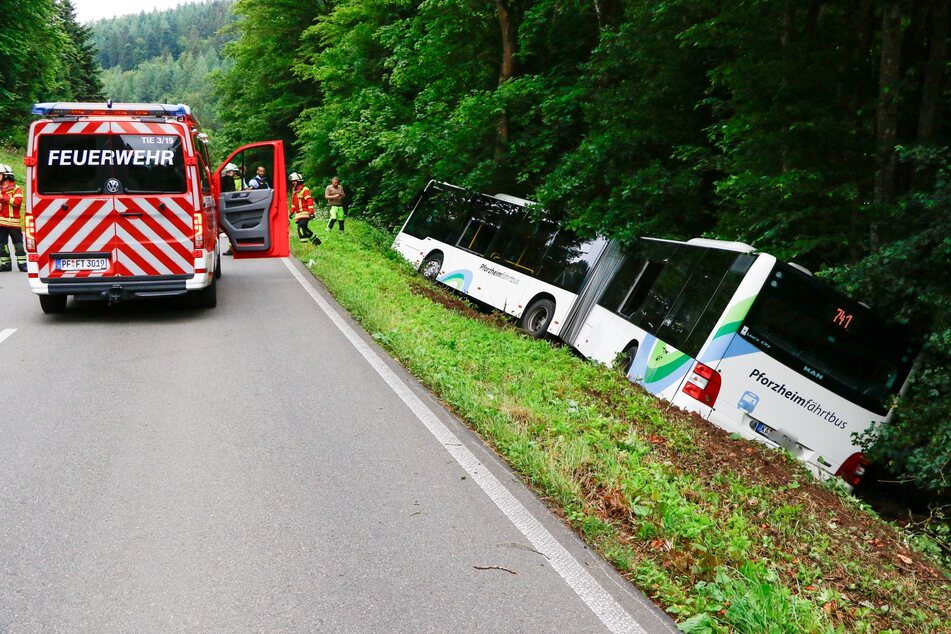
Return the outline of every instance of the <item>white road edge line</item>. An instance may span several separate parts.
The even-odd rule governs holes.
[[[0,343],[1,343],[8,338],[14,334],[18,330],[15,328],[8,328],[0,331]]]
[[[604,624],[611,632],[648,634],[645,630],[505,487],[475,456],[438,417],[382,360],[376,353],[314,288],[288,258],[282,258],[284,264],[320,308],[380,376],[440,443],[537,550],[545,554],[553,567],[569,586]]]

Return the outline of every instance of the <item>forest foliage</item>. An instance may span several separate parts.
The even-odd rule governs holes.
[[[27,125],[30,119],[32,104],[37,101],[96,100],[101,98],[102,87],[95,50],[88,27],[77,22],[72,0],[6,0],[0,37],[0,145],[22,146],[25,140]]]
[[[297,149],[292,165],[315,178],[340,173],[362,215],[381,226],[396,227],[417,190],[432,176],[484,191],[518,194],[565,213],[579,230],[627,238],[640,234],[682,239],[699,235],[743,241],[806,266],[913,330],[924,349],[916,381],[877,443],[869,437],[869,455],[935,492],[951,488],[951,334],[949,286],[944,272],[951,263],[949,192],[949,123],[948,4],[921,0],[761,0],[741,3],[718,0],[337,0],[236,0],[238,39],[225,48],[235,65],[219,79],[221,135],[232,143],[280,137]]]
[[[638,234],[683,239],[699,235],[742,241],[805,266],[911,329],[923,348],[916,379],[889,424],[867,438],[868,455],[929,490],[951,490],[951,293],[945,272],[951,262],[951,137],[948,3],[919,0],[761,0],[740,3],[721,0],[218,0],[100,21],[89,30],[75,22],[69,0],[7,0],[15,3],[0,37],[0,140],[21,144],[32,101],[101,98],[95,67],[102,64],[106,96],[119,100],[183,101],[192,105],[222,150],[248,141],[283,138],[291,154],[289,164],[315,180],[338,172],[354,194],[354,210],[380,226],[393,228],[405,217],[405,206],[430,177],[486,191],[523,195],[569,217],[578,230],[628,239]]]
[[[235,36],[227,28],[234,19],[231,0],[212,0],[208,2],[181,5],[174,9],[133,14],[97,21],[91,25],[93,40],[98,48],[105,94],[116,101],[187,103],[209,131],[215,129],[217,103],[211,78],[230,66],[221,53],[224,45]]]

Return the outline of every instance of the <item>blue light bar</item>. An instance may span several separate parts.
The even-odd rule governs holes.
[[[56,102],[35,103],[32,108],[32,114],[43,116],[82,116],[95,115],[99,116],[113,114],[124,116],[184,117],[192,114],[189,106],[182,104],[126,103],[57,102]]]

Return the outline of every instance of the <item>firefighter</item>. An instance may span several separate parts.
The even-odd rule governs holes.
[[[23,197],[22,188],[16,184],[14,175],[11,166],[4,164],[0,164],[0,271],[12,271],[12,261],[8,241],[12,239],[19,270],[25,272],[27,268],[27,260],[23,245],[23,219],[21,212]]]
[[[292,188],[291,213],[297,225],[299,240],[303,242],[309,241],[315,245],[320,245],[321,241],[308,226],[309,221],[314,217],[314,202],[310,190],[305,185],[302,177],[299,173],[295,172],[290,174],[289,178]]]
[[[238,167],[233,163],[228,163],[222,171],[221,184],[221,193],[240,191],[244,188],[243,182],[238,178]]]

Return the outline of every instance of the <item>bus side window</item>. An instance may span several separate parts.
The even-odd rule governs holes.
[[[607,284],[604,291],[598,299],[598,305],[612,312],[620,314],[620,309],[631,292],[634,285],[643,272],[647,262],[638,243],[633,248],[625,251],[623,262]]]
[[[690,335],[703,314],[708,310],[708,306],[736,257],[735,253],[707,248],[693,268],[690,277],[679,294],[673,306],[665,317],[657,333],[657,337],[681,351],[694,356],[700,348],[689,350],[685,349]]]
[[[649,291],[641,309],[634,314],[631,320],[642,328],[653,334],[657,334],[670,310],[680,294],[691,273],[695,263],[703,253],[705,249],[694,247],[681,247],[673,250],[670,257],[657,277],[657,281]]]
[[[502,263],[520,272],[530,275],[535,276],[543,258],[557,231],[557,226],[550,222],[543,219],[537,221],[526,213],[512,230],[508,243],[500,252]]]
[[[425,194],[405,227],[405,232],[421,239],[428,237],[451,244],[456,243],[472,214],[472,210],[463,192],[455,189],[444,188],[434,184]]]
[[[723,313],[749,269],[753,256],[740,255],[723,277],[720,282],[702,314],[685,340],[680,350],[693,357],[697,355]],[[745,266],[737,266],[741,259],[746,259]]]
[[[555,285],[571,292],[578,292],[580,287],[591,267],[590,255],[597,241],[582,239],[573,232],[568,230],[562,230],[555,237],[545,254],[537,270],[536,278]]]

